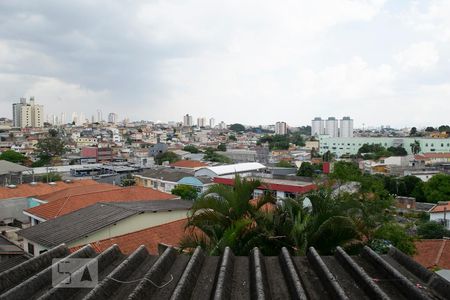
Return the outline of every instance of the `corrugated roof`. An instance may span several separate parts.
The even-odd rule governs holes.
[[[64,243],[69,243],[133,215],[147,211],[157,212],[162,211],[187,210],[192,206],[192,202],[181,200],[163,200],[161,201],[139,201],[135,202],[109,203],[100,202],[65,215],[50,220],[20,231],[17,233],[21,236],[41,245],[48,247],[52,247]]]
[[[85,193],[81,193],[71,196],[70,192],[66,198],[63,190],[59,195],[58,193],[59,198],[50,197],[54,201],[25,210],[27,212],[31,214],[47,220],[70,213],[77,210],[99,202],[118,202],[133,201],[156,200],[166,200],[179,198],[177,196],[166,193],[150,188],[136,186],[124,188],[116,187],[107,190],[100,188],[97,192],[96,190]]]
[[[200,169],[200,170],[205,169],[209,170],[213,172],[219,176],[224,175],[237,173],[248,172],[256,170],[267,169],[265,168],[267,167],[262,164],[254,162],[251,162],[247,163],[242,163],[227,165],[209,167]]]
[[[0,175],[2,175],[9,174],[10,172],[14,173],[18,173],[27,171],[31,170],[33,170],[29,168],[21,165],[4,160],[0,160]]]
[[[128,257],[123,254],[117,245],[113,245],[102,253],[98,255],[90,245],[68,255],[68,249],[61,246],[14,268],[0,274],[0,298],[5,299],[28,299],[41,297],[45,299],[98,299],[102,300],[127,299],[359,299],[447,299],[450,292],[450,283],[441,277],[423,268],[408,257],[394,248],[386,255],[380,256],[366,246],[360,256],[350,256],[338,246],[334,256],[320,256],[313,247],[309,249],[307,256],[292,256],[284,247],[278,256],[268,257],[263,256],[258,248],[254,248],[247,256],[234,256],[230,249],[226,248],[222,256],[208,256],[198,247],[191,256],[180,254],[173,248],[169,247],[159,256],[150,255],[144,246],[140,246]],[[90,258],[99,266],[100,282],[93,288],[64,288],[63,285],[52,287],[52,278],[48,275],[52,269],[52,259],[57,257],[78,258]],[[87,269],[83,265],[73,274],[74,279],[83,274]]]

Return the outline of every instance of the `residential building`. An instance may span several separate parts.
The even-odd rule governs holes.
[[[37,256],[50,249],[64,243],[69,247],[74,247],[87,244],[114,237],[179,220],[186,219],[188,211],[192,205],[192,201],[176,200],[158,200],[156,201],[112,202],[100,202],[80,209],[67,214],[19,231],[18,235],[23,237],[23,247],[30,255]]]
[[[192,127],[193,125],[193,117],[191,115],[187,114],[183,117],[183,126],[188,127]]]
[[[325,134],[326,134],[332,137],[338,137],[339,134],[338,121],[335,117],[329,117],[325,122]]]
[[[348,117],[344,117],[342,118],[344,119],[340,120],[339,137],[347,138],[352,137],[353,137],[353,120]]]
[[[200,161],[194,160],[180,160],[169,165],[170,167],[182,170],[190,171],[194,171],[204,167],[207,167],[208,165],[209,164]]]
[[[201,118],[197,118],[197,127],[202,128],[206,127],[207,125],[207,119],[204,117],[199,117]]]
[[[450,201],[445,201],[447,202],[438,202],[429,212],[430,217],[430,221],[435,221],[441,223],[449,230],[450,230]]]
[[[108,122],[114,124],[116,124],[117,123],[119,118],[117,113],[109,113],[108,118]]]
[[[210,128],[214,128],[215,126],[215,119],[214,118],[210,118],[209,121],[209,126]]]
[[[135,174],[134,177],[136,180],[136,185],[138,186],[149,187],[157,190],[163,192],[170,193],[178,184],[190,185],[196,188],[200,192],[204,192],[207,188],[213,184],[211,177],[201,176],[194,176],[194,172],[190,172],[186,169],[183,170],[170,168],[161,168],[159,169],[147,170],[140,174]]]
[[[287,133],[287,124],[284,122],[276,122],[275,127],[275,134],[280,135],[286,135]]]
[[[223,121],[221,121],[218,126],[220,128],[218,129],[224,130],[222,129],[227,129],[227,126],[225,122]]]
[[[44,116],[43,105],[39,105],[35,103],[34,97],[31,97],[27,104],[26,98],[21,98],[19,103],[13,103],[13,126],[16,127],[25,128],[30,127],[35,128],[39,128],[44,126]]]
[[[305,178],[299,178],[295,176],[274,176],[270,177],[266,175],[260,177],[259,174],[255,174],[255,176],[251,176],[252,179],[259,180],[263,184],[254,190],[253,194],[254,198],[262,197],[264,193],[268,192],[272,194],[277,200],[281,201],[287,198],[294,198],[300,195],[316,189],[318,187],[311,182],[302,181]],[[230,176],[221,176],[219,177],[215,177],[213,181],[216,183],[232,186],[234,185],[234,178],[230,178]]]
[[[322,154],[329,151],[339,157],[343,155],[353,155],[357,154],[360,147],[365,144],[378,144],[386,148],[402,146],[406,150],[408,154],[412,154],[411,148],[411,144],[415,143],[415,141],[418,141],[420,145],[421,153],[450,153],[450,138],[445,139],[410,137],[351,137],[347,138],[337,137],[333,137],[329,135],[321,135],[319,138],[319,153]]]
[[[320,118],[321,117],[317,117],[312,120],[311,131],[311,135],[314,136],[318,136],[324,134],[325,134],[325,121]]]

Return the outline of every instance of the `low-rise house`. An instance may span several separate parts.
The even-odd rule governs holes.
[[[122,202],[145,201],[173,200],[178,198],[177,196],[152,189],[136,186],[123,188],[107,184],[102,184],[98,186],[94,186],[89,188],[57,192],[52,195],[46,195],[42,200],[49,202],[44,204],[24,210],[23,213],[31,218],[31,226],[56,218],[99,202]]]
[[[191,172],[206,167],[208,167],[208,164],[200,161],[192,160],[182,160],[169,164],[170,167],[182,170],[191,171]]]
[[[182,171],[177,169],[171,168],[159,168],[157,169],[147,170],[140,174],[135,174],[134,177],[136,180],[136,185],[156,189],[162,192],[170,193],[177,185],[181,184],[194,186],[199,192],[205,191],[213,182],[211,178],[206,176],[194,176],[194,172]]]
[[[439,202],[429,211],[430,217],[430,221],[434,221],[442,223],[446,228],[450,230],[450,202],[446,201],[448,202]]]
[[[178,220],[186,219],[188,211],[192,205],[192,201],[176,200],[161,200],[159,201],[113,202],[101,202],[91,205],[20,231],[18,233],[23,239],[23,247],[30,255],[37,256],[50,249],[64,243],[70,248],[91,243],[153,227]]]
[[[281,177],[277,178],[277,176],[273,177],[263,177],[253,176],[250,178],[262,181],[261,182],[261,186],[254,190],[253,196],[256,198],[262,195],[266,192],[270,192],[276,199],[281,200],[287,198],[294,198],[299,195],[316,189],[318,187],[311,182],[306,182],[304,177],[301,177],[301,180],[295,176],[285,176],[282,180]],[[214,183],[223,184],[233,186],[235,179],[228,176],[222,177],[215,177],[213,180]]]

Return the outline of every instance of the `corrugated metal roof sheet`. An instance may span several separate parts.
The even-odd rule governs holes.
[[[173,248],[169,247],[159,256],[149,255],[145,247],[141,246],[127,257],[122,253],[116,244],[98,255],[91,246],[87,246],[67,256],[67,249],[61,246],[42,255],[0,274],[0,299],[28,299],[32,298],[55,299],[252,299],[447,299],[450,292],[450,283],[441,277],[423,268],[408,257],[394,248],[386,255],[380,256],[366,246],[360,256],[350,256],[338,246],[334,256],[320,256],[313,247],[309,249],[307,256],[293,256],[284,248],[278,256],[268,257],[263,256],[258,248],[254,248],[248,256],[234,256],[230,249],[226,248],[222,256],[207,256],[200,248],[196,249],[192,256],[181,255]],[[92,258],[99,266],[99,281],[94,288],[64,288],[63,285],[52,287],[51,275],[52,263],[51,258]],[[82,267],[72,274],[80,274],[86,270]]]

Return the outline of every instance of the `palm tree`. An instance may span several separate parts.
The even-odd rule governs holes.
[[[239,175],[235,175],[234,187],[223,185],[215,185],[211,187],[195,201],[191,209],[187,227],[190,233],[184,237],[180,243],[180,248],[185,250],[193,249],[197,246],[201,246],[212,255],[220,255],[228,245],[236,255],[248,255],[249,251],[254,247],[264,245],[263,240],[266,238],[262,229],[258,226],[258,222],[264,223],[267,212],[260,209],[267,203],[275,204],[275,199],[268,194],[257,201],[251,201],[253,198],[253,191],[262,184],[258,180],[253,180],[241,179]]]

